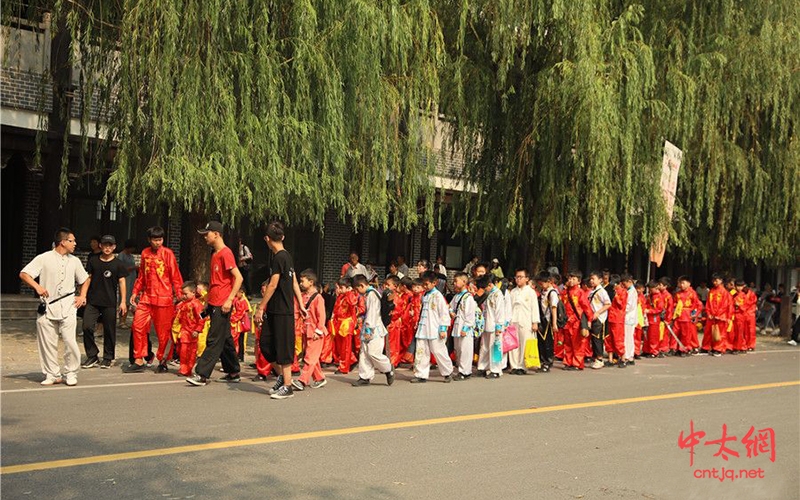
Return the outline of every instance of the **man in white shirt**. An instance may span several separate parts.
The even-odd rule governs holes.
[[[340,279],[342,277],[353,279],[357,275],[362,275],[368,278],[368,273],[367,269],[364,265],[359,262],[359,255],[355,252],[351,252],[349,257],[349,261],[342,266]]]
[[[511,324],[516,330],[518,338],[518,347],[508,352],[512,375],[523,375],[527,373],[524,361],[525,344],[529,339],[534,339],[538,331],[540,320],[538,300],[536,292],[529,284],[529,273],[524,267],[516,270],[514,278],[516,286],[510,292],[512,305],[511,312]]]
[[[589,275],[589,282],[592,290],[589,294],[588,299],[594,313],[594,318],[590,326],[591,336],[591,344],[594,358],[594,362],[590,367],[594,369],[600,369],[604,367],[603,356],[604,340],[606,335],[605,326],[608,314],[608,310],[611,306],[611,301],[607,292],[603,286],[603,276],[597,271],[592,271]]]
[[[35,257],[20,273],[20,279],[27,285],[33,288],[42,301],[36,322],[38,347],[41,367],[45,379],[41,384],[47,386],[62,383],[61,369],[58,360],[58,337],[61,336],[65,345],[64,359],[66,371],[66,386],[77,386],[77,375],[80,365],[80,352],[76,337],[76,317],[77,309],[85,305],[89,282],[87,273],[79,259],[72,255],[76,247],[76,240],[72,231],[66,228],[61,228],[54,234],[54,248]],[[81,285],[80,291],[76,295],[76,284]]]

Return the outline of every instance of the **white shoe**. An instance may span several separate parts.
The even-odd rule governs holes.
[[[46,386],[51,386],[57,384],[61,384],[63,380],[60,376],[58,377],[53,377],[49,375],[41,382],[41,385]]]
[[[598,359],[598,360],[595,361],[591,366],[592,369],[600,369],[604,368],[604,362]]]
[[[788,344],[793,346],[797,346],[798,344],[795,340],[791,340],[787,342]]]
[[[77,384],[77,376],[73,374],[68,374],[66,377],[66,385],[69,386],[76,386]]]

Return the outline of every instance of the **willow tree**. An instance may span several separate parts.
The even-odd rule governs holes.
[[[637,244],[649,245],[657,234],[670,227],[672,248],[691,253],[784,261],[797,258],[796,242],[800,239],[797,212],[799,162],[796,132],[800,102],[798,70],[800,29],[797,1],[787,0],[767,4],[736,1],[704,2],[625,2],[601,0],[479,0],[461,2],[443,26],[450,64],[443,77],[442,109],[456,122],[451,145],[460,149],[467,159],[463,177],[478,189],[477,195],[462,197],[460,229],[502,239],[521,238],[532,243],[560,248],[567,241],[589,249],[627,251]],[[684,150],[674,225],[668,222],[659,189],[661,145],[666,138]]]
[[[438,20],[426,0],[303,0],[292,2],[265,0],[187,2],[179,0],[78,0],[27,2],[50,11],[71,37],[72,57],[81,65],[84,124],[90,117],[92,98],[104,113],[106,145],[114,148],[107,193],[128,211],[151,211],[163,206],[206,214],[219,214],[225,222],[235,223],[244,215],[257,222],[273,216],[292,222],[322,223],[329,209],[356,225],[408,228],[420,220],[417,204],[428,192],[425,137],[431,136],[429,115],[437,111],[439,88],[438,70],[443,65],[444,47]],[[83,148],[88,149],[89,130],[84,130]],[[68,183],[65,160],[62,182]]]

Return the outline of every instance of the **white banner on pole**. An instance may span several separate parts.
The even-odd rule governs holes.
[[[683,154],[681,150],[668,141],[665,141],[662,165],[662,174],[660,183],[665,202],[666,209],[670,222],[673,215],[677,185],[678,176]],[[669,233],[665,231],[656,238],[651,247],[650,252],[650,261],[655,263],[659,268],[662,264],[666,248]]]

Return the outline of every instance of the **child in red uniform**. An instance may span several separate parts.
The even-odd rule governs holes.
[[[352,338],[356,329],[356,322],[359,315],[359,295],[352,288],[352,281],[348,278],[341,278],[337,283],[337,296],[329,328],[330,334],[334,336],[334,361],[338,363],[338,368],[334,373],[339,374],[348,374],[351,367],[357,360],[352,350]]]
[[[660,346],[663,336],[667,333],[662,321],[662,317],[664,310],[664,305],[658,282],[654,281],[650,281],[647,286],[648,290],[648,294],[644,306],[644,311],[647,321],[648,326],[647,331],[647,337],[644,349],[645,357],[650,358],[663,357],[664,355],[660,351]]]
[[[257,374],[253,379],[253,381],[266,381],[268,376],[272,370],[271,364],[264,357],[260,348],[260,339],[263,327],[263,323],[255,328],[255,353]],[[261,284],[261,293],[262,297],[266,294],[266,290],[268,282],[266,281]]]
[[[394,306],[391,310],[389,319],[389,323],[387,327],[390,358],[393,368],[396,368],[401,357],[401,344],[402,324],[401,319],[406,305],[405,288],[400,284],[400,280],[395,275],[391,275],[386,278],[384,285],[385,289],[391,292],[391,299]]]
[[[718,274],[712,275],[712,283],[713,287],[710,291],[706,305],[707,320],[703,337],[702,346],[702,351],[708,352],[714,356],[720,356],[725,352],[727,343],[726,334],[732,317],[733,307],[733,302],[731,294],[723,285],[723,278]]]
[[[584,370],[585,357],[588,341],[588,326],[593,319],[593,313],[586,295],[580,286],[582,276],[580,271],[575,270],[568,273],[565,290],[562,295],[567,318],[567,323],[564,329],[564,356],[563,360],[564,370]]]
[[[403,321],[404,325],[401,349],[402,362],[414,365],[415,339],[416,331],[419,320],[422,305],[421,300],[425,290],[421,279],[414,279],[411,283],[411,294],[405,317]]]
[[[664,305],[664,320],[666,321],[673,317],[674,310],[675,306],[672,294],[670,289],[671,285],[671,280],[667,277],[662,277],[659,281],[659,289],[662,294]],[[670,355],[674,355],[677,349],[677,341],[672,335],[665,331],[661,346],[661,352],[667,353]]]
[[[303,327],[303,337],[305,342],[304,353],[304,365],[301,375],[291,382],[295,390],[302,391],[308,386],[315,389],[323,387],[327,382],[321,368],[320,357],[324,344],[324,338],[328,333],[325,324],[325,310],[324,299],[318,291],[317,276],[311,269],[306,269],[300,273],[299,285],[302,291],[308,313],[307,317],[301,320]]]
[[[749,287],[745,285],[742,290],[746,295],[744,303],[744,313],[743,317],[744,325],[745,351],[752,351],[755,349],[756,341],[756,321],[758,297],[756,295]]]
[[[735,280],[735,286],[736,292],[733,296],[734,312],[734,321],[730,345],[732,354],[746,354],[749,347],[750,338],[749,331],[752,303],[755,296],[746,286],[744,280]]]
[[[230,315],[231,331],[232,336],[237,355],[240,353],[240,337],[250,330],[250,322],[248,317],[250,313],[250,305],[245,296],[245,291],[241,288],[234,299]]]
[[[177,305],[176,320],[179,326],[179,352],[180,362],[179,373],[183,376],[190,376],[196,360],[198,336],[205,326],[205,319],[201,314],[205,308],[204,304],[197,298],[197,285],[189,280],[182,285],[182,301]]]
[[[697,294],[693,289],[687,276],[680,276],[678,279],[678,290],[675,295],[675,308],[672,318],[674,318],[673,329],[675,333],[679,338],[684,347],[679,354],[696,353],[699,346],[697,334],[697,329],[694,323],[695,319],[703,311],[703,306]]]
[[[622,362],[625,354],[624,337],[625,315],[627,302],[628,288],[621,282],[615,286],[615,294],[608,314],[609,334],[606,338],[606,348],[609,358],[609,364],[614,364],[614,356],[618,357],[618,362]]]

